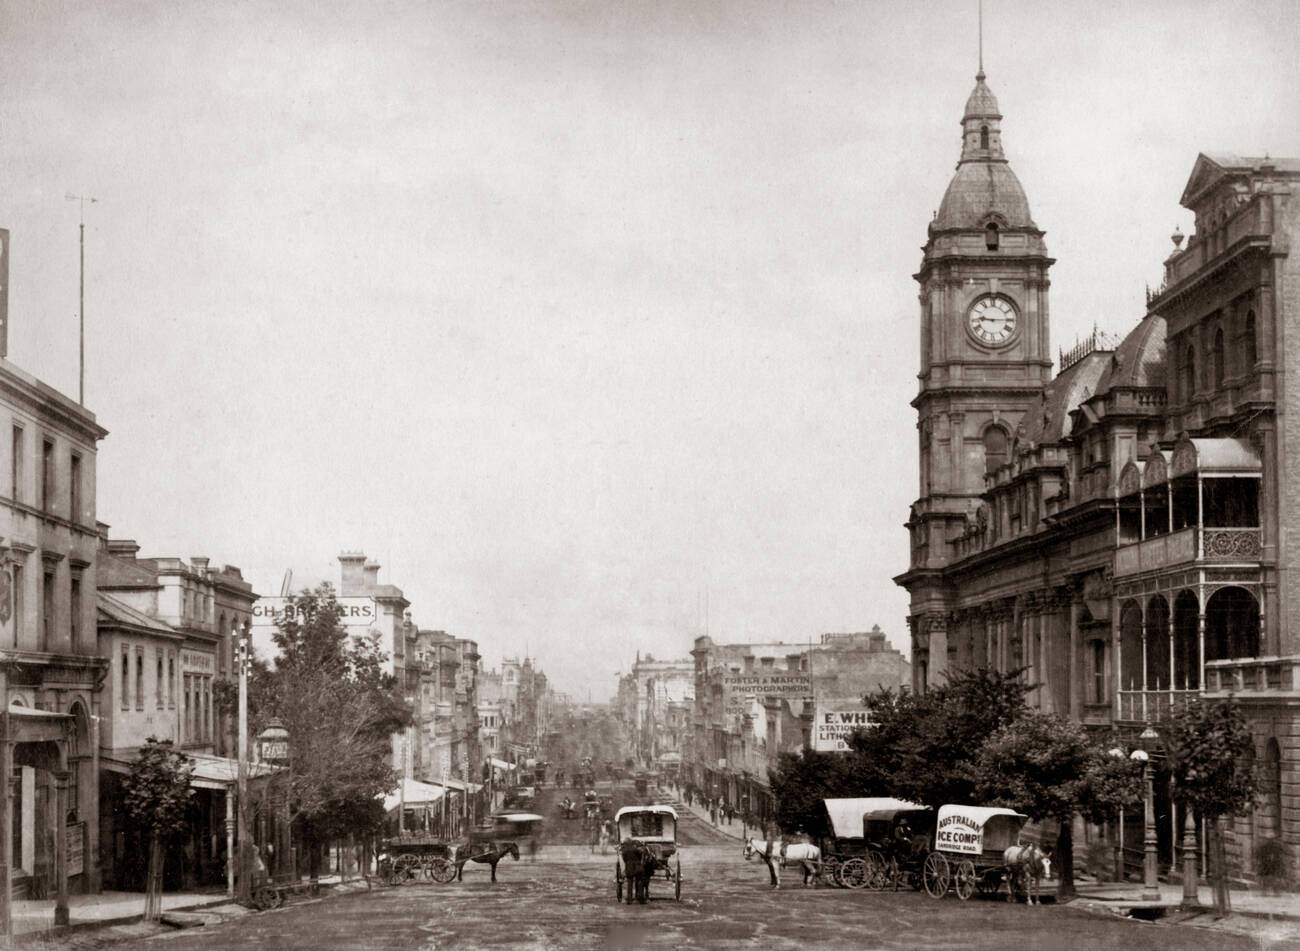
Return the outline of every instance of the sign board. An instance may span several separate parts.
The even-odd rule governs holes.
[[[278,596],[261,597],[254,603],[251,622],[253,627],[273,627],[285,619],[290,611],[297,612],[299,621],[305,620],[304,605],[298,603],[298,599]],[[338,597],[336,601],[340,623],[346,628],[372,628],[378,623],[378,613],[376,603],[372,597]]]
[[[214,670],[215,662],[214,653],[184,649],[181,654],[182,669],[188,671],[195,670],[210,673]]]
[[[259,761],[274,764],[283,764],[289,761],[289,744],[287,739],[273,739],[258,740],[259,754]]]
[[[85,822],[79,822],[65,826],[66,849],[66,868],[68,876],[83,874],[84,864]]]
[[[936,849],[943,851],[979,855],[983,849],[983,825],[973,818],[960,814],[949,814],[941,817],[936,829]]]
[[[855,730],[869,726],[871,722],[868,711],[862,708],[848,709],[818,707],[815,714],[813,737],[813,747],[815,751],[830,752],[847,752],[850,748],[848,742],[851,735]]]
[[[723,676],[724,704],[729,713],[742,712],[749,699],[781,698],[794,699],[810,695],[812,691],[811,681],[808,675],[800,673],[771,671],[771,672],[730,673]]]

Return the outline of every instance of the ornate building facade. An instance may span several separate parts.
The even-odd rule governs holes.
[[[919,274],[922,340],[918,412],[920,491],[907,523],[911,541],[911,566],[895,580],[909,591],[914,689],[924,690],[953,668],[1025,669],[1036,705],[1095,727],[1134,733],[1161,722],[1191,697],[1236,695],[1250,718],[1266,787],[1252,815],[1234,822],[1232,855],[1238,875],[1251,877],[1255,849],[1264,838],[1280,838],[1295,855],[1300,843],[1300,607],[1300,552],[1288,544],[1300,522],[1300,488],[1286,478],[1288,449],[1300,434],[1300,350],[1286,335],[1285,307],[1300,305],[1300,274],[1289,252],[1297,232],[1300,160],[1201,155],[1180,201],[1196,215],[1196,229],[1185,249],[1177,233],[1162,287],[1148,295],[1147,313],[1116,343],[1095,335],[1061,357],[1059,373],[1049,377],[1047,249],[1002,151],[998,108],[981,70],[964,113],[961,161],[930,230]],[[1182,819],[1162,774],[1157,781],[1159,852],[1165,867],[1177,862]],[[1140,830],[1125,829],[1126,844],[1140,843]]]

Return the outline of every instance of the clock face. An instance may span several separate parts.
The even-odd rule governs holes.
[[[977,301],[970,309],[968,321],[970,332],[981,343],[996,346],[1004,344],[1010,340],[1016,330],[1017,316],[1015,308],[1010,302],[1000,297],[986,297]]]

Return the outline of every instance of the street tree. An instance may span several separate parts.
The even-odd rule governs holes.
[[[1208,871],[1216,917],[1226,916],[1231,910],[1222,824],[1224,817],[1245,815],[1254,803],[1259,787],[1253,768],[1253,738],[1237,703],[1229,700],[1193,702],[1175,714],[1163,732],[1169,756],[1175,798],[1202,820],[1207,833]]]
[[[986,740],[1003,727],[1016,722],[1029,713],[1025,698],[1034,685],[1025,681],[1021,670],[1004,673],[983,668],[950,673],[946,681],[925,693],[878,691],[863,698],[872,724],[855,732],[850,743],[859,756],[860,768],[869,785],[883,789],[882,794],[900,797],[936,808],[945,804],[977,801],[973,767]]]
[[[163,847],[165,839],[185,826],[186,811],[192,792],[190,781],[193,765],[189,757],[175,748],[171,740],[150,736],[140,748],[124,784],[124,801],[127,812],[148,836],[148,856],[144,919],[152,922],[160,917],[164,859],[165,855]]]
[[[1077,814],[1110,818],[1122,807],[1141,800],[1141,774],[1128,759],[1117,761],[1079,725],[1058,715],[1033,712],[1022,716],[993,733],[982,746],[971,771],[977,801],[1014,808],[1036,821],[1051,819],[1058,823],[1055,857],[1059,873],[1058,900],[1074,897],[1072,821]]]
[[[882,787],[873,784],[871,771],[864,768],[860,755],[851,751],[846,753],[821,752],[809,749],[794,753],[781,753],[777,767],[769,776],[769,784],[776,802],[775,821],[786,832],[805,832],[817,839],[830,835],[823,799],[888,794]]]
[[[354,638],[343,625],[332,586],[325,584],[296,596],[278,624],[273,637],[278,652],[273,665],[255,665],[249,679],[249,727],[254,734],[274,717],[288,730],[289,770],[275,778],[288,805],[290,821],[310,845],[311,874],[317,873],[320,847],[332,836],[344,834],[357,822],[368,831],[376,826],[374,801],[394,787],[391,736],[412,723],[412,712],[392,674],[385,670],[386,655],[374,635]]]

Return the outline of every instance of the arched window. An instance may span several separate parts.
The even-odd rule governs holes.
[[[1002,465],[1006,463],[1008,454],[1008,439],[1004,430],[997,426],[990,426],[985,432],[983,437],[985,460],[985,473],[993,473]]]
[[[1225,372],[1225,354],[1223,329],[1219,327],[1215,332],[1212,355],[1212,365],[1213,385],[1216,391],[1222,388]]]
[[[980,148],[986,151],[989,147],[989,130],[987,125],[982,125],[980,131]]]
[[[1253,370],[1258,358],[1256,331],[1256,319],[1253,309],[1246,314],[1243,332],[1243,358],[1247,370]]]
[[[1184,402],[1190,403],[1195,394],[1196,384],[1196,360],[1194,346],[1189,344],[1185,350],[1183,392]]]
[[[1217,590],[1209,599],[1206,610],[1205,645],[1205,657],[1207,661],[1214,660],[1255,657],[1259,655],[1259,606],[1254,596],[1242,587],[1229,586]]]
[[[999,231],[996,223],[991,222],[987,224],[985,231],[986,235],[986,246],[988,250],[997,250],[999,246]]]

